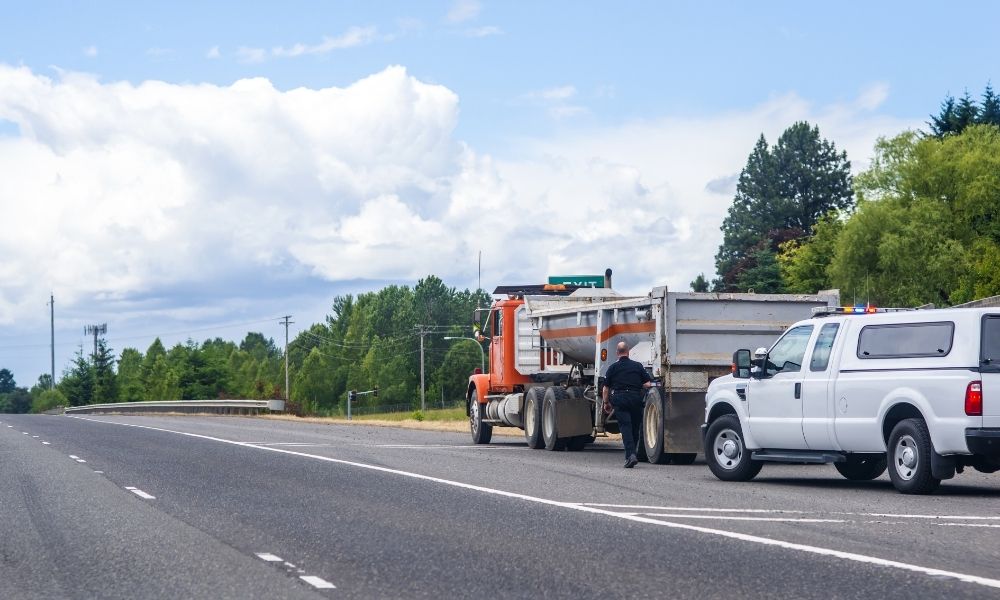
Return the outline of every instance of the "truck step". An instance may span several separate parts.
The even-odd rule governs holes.
[[[826,464],[838,462],[843,462],[847,458],[841,453],[835,452],[794,450],[762,450],[753,452],[751,458],[758,461],[771,462],[812,464]]]

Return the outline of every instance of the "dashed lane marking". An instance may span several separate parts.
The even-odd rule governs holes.
[[[44,445],[50,445],[50,442],[44,441],[40,442]]]
[[[33,435],[32,438],[39,438],[39,436],[37,435]]]
[[[336,586],[329,582],[319,577],[315,576],[308,575],[304,575],[299,577],[307,583],[318,589],[336,589]]]
[[[270,553],[258,553],[255,555],[265,561],[272,562],[282,562],[283,560],[282,558]]]
[[[155,499],[155,496],[149,494],[135,487],[129,486],[125,486],[124,490],[125,489],[140,497],[144,499],[149,500]]]
[[[78,456],[74,455],[69,455],[69,459],[70,458],[74,460],[78,460],[79,458]]]
[[[72,416],[77,419],[98,423],[157,431],[294,456],[441,484],[457,488],[544,505],[673,529],[685,530],[749,543],[911,572],[937,578],[944,577],[1000,590],[1000,579],[996,579],[969,574],[926,567],[872,556],[730,531],[655,519],[638,515],[625,514],[583,504],[559,501],[415,473],[381,466],[295,451],[287,449],[259,446],[222,438],[143,425]]]

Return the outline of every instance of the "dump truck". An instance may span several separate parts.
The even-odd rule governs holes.
[[[732,371],[732,347],[762,347],[777,337],[790,324],[810,316],[814,306],[839,306],[839,291],[831,290],[812,295],[784,294],[673,292],[662,285],[641,296],[625,296],[611,288],[611,269],[606,270],[602,288],[562,284],[499,286],[494,291],[495,299],[490,308],[477,312],[477,337],[489,345],[489,372],[475,372],[469,377],[465,404],[474,444],[489,444],[494,426],[523,428],[526,442],[533,449],[580,451],[598,437],[619,432],[613,412],[605,410],[601,395],[605,371],[615,359],[615,347],[620,340],[630,345],[630,358],[643,364],[656,384],[646,392],[639,456],[653,463],[691,463],[702,449],[700,430],[704,415],[705,395],[709,382]]]

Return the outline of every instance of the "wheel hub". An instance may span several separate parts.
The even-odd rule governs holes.
[[[901,460],[904,466],[908,468],[912,468],[916,466],[917,461],[916,456],[912,448],[907,447],[902,451],[901,456]]]
[[[730,440],[726,440],[722,445],[722,451],[725,456],[730,459],[735,458],[738,454],[738,446],[734,441]]]

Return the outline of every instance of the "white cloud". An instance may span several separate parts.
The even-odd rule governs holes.
[[[84,48],[83,51],[84,55],[92,58],[98,56],[98,51],[97,46],[91,45]]]
[[[455,0],[446,16],[446,20],[451,23],[459,23],[468,21],[476,18],[480,13],[482,8],[481,3],[477,0]]]
[[[43,319],[39,306],[53,289],[63,310],[99,301],[133,320],[165,310],[200,312],[256,303],[255,294],[282,294],[286,283],[367,279],[410,280],[433,272],[452,285],[475,285],[477,251],[483,250],[483,282],[541,281],[546,274],[600,272],[610,265],[622,290],[638,292],[663,283],[683,290],[699,271],[711,275],[732,181],[762,130],[771,142],[796,119],[811,120],[862,168],[876,138],[918,124],[894,120],[859,107],[860,101],[818,108],[790,93],[744,110],[695,118],[660,118],[518,142],[514,159],[497,160],[455,140],[459,99],[450,89],[417,81],[401,67],[390,67],[343,88],[277,90],[267,79],[243,79],[230,85],[102,82],[91,76],[65,72],[53,80],[26,69],[0,65],[0,119],[16,123],[22,135],[0,137],[0,213],[11,226],[0,239],[0,324]],[[577,92],[553,87],[557,99],[572,98]],[[276,280],[285,283],[266,293],[261,287]]]
[[[217,59],[221,57],[220,47],[216,45],[210,48],[206,53],[206,58],[211,59]]]
[[[465,30],[464,35],[468,37],[480,38],[498,35],[502,35],[504,33],[502,29],[496,26],[483,26],[481,27],[473,28]]]
[[[525,97],[551,101],[566,100],[576,95],[577,91],[574,85],[568,85],[549,88],[542,90],[528,93]]]
[[[324,37],[320,43],[313,45],[298,43],[288,47],[276,47],[271,50],[272,57],[295,57],[313,54],[324,54],[339,49],[344,49],[369,44],[377,39],[377,31],[374,26],[366,27],[352,27],[340,36],[332,37]]]
[[[569,100],[577,95],[577,87],[570,85],[563,85],[527,93],[521,97],[526,100],[544,106],[551,117],[558,120],[581,116],[590,112],[586,107],[569,103]]]
[[[871,85],[863,90],[857,100],[856,105],[861,109],[869,111],[875,110],[882,105],[889,96],[889,85],[883,82],[879,82]]]

